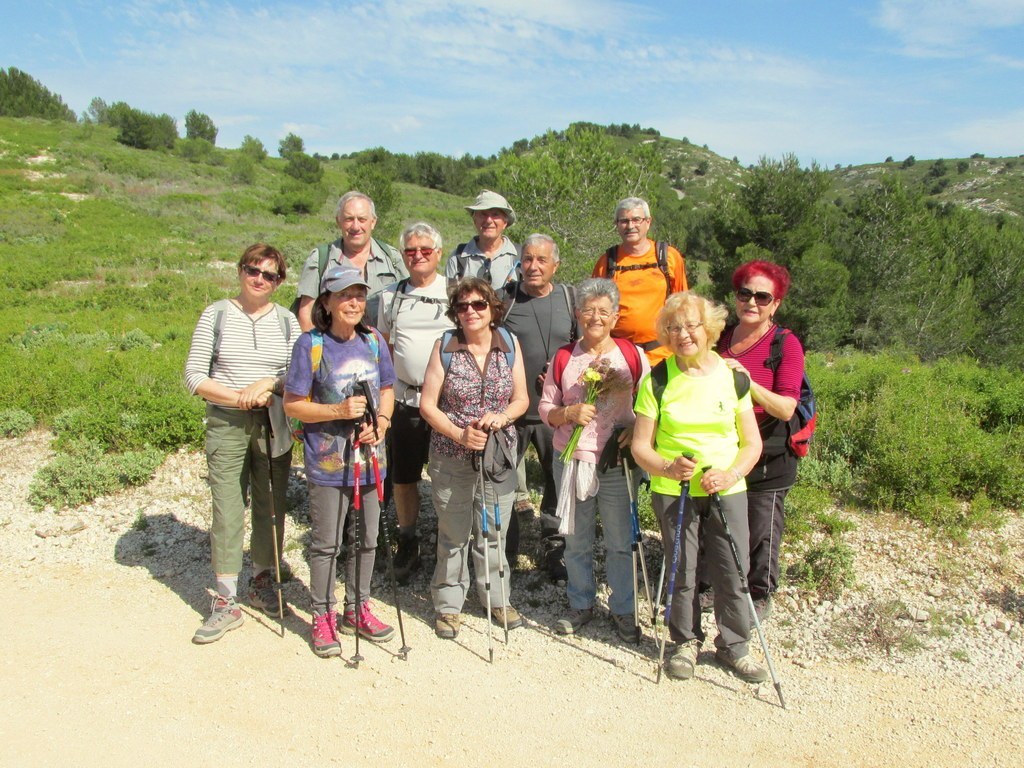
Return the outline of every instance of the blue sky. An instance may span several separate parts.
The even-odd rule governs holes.
[[[1024,0],[778,0],[623,2],[616,0],[435,0],[222,2],[166,0],[0,0],[0,65],[28,71],[80,113],[94,97],[176,117],[181,132],[189,109],[209,113],[220,130],[217,145],[234,147],[249,133],[273,150],[288,131],[303,136],[308,150],[327,154],[383,146],[394,151],[491,154],[515,141],[579,121],[642,124],[747,163],[794,153],[802,163],[857,164],[913,155],[920,158],[1024,154]]]

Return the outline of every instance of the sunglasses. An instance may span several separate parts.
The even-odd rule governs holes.
[[[454,303],[453,306],[454,310],[459,314],[465,313],[471,309],[478,313],[481,313],[489,307],[489,303],[484,300],[475,300],[473,301],[459,301]]]
[[[276,284],[281,280],[280,275],[276,273],[261,270],[251,265],[242,265],[241,268],[244,274],[251,278],[255,278],[260,275],[267,282]]]
[[[413,257],[421,253],[425,256],[428,256],[433,253],[436,249],[432,247],[408,247],[403,250],[404,256]]]
[[[766,306],[772,303],[775,298],[771,293],[763,291],[752,291],[747,288],[740,288],[735,291],[735,297],[739,302],[744,304],[753,299],[756,305],[762,307]]]

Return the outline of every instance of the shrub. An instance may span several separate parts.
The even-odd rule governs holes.
[[[218,130],[210,117],[204,113],[198,112],[195,110],[190,110],[186,115],[185,119],[186,135],[187,139],[199,139],[204,140],[209,143],[211,147],[215,144]]]
[[[261,163],[268,157],[268,153],[263,143],[258,139],[247,134],[242,141],[239,150],[242,154],[250,158],[257,163]]]
[[[71,452],[58,454],[50,463],[38,470],[29,487],[29,502],[38,511],[49,505],[58,509],[80,505],[125,486],[139,485],[149,480],[163,459],[164,453],[151,447],[122,454],[105,454],[99,444],[89,441],[79,441],[72,446]]]
[[[21,409],[7,409],[0,412],[0,435],[8,438],[19,437],[27,433],[35,425],[35,420],[31,414]]]
[[[299,214],[309,214],[320,209],[323,199],[322,192],[319,187],[293,182],[286,182],[282,184],[280,192],[275,196],[272,202],[272,211],[278,215]]]
[[[253,184],[256,179],[256,171],[257,161],[250,156],[245,154],[237,154],[232,156],[228,166],[228,170],[233,181],[237,183],[249,185]]]
[[[187,138],[176,141],[175,150],[178,155],[191,162],[195,163],[204,162],[210,160],[214,154],[214,145],[205,139],[201,138]]]
[[[834,600],[855,583],[853,563],[854,556],[851,548],[837,537],[830,536],[809,548],[802,559],[789,568],[789,578],[799,583],[802,588],[815,592],[821,597]]]
[[[284,169],[285,173],[300,182],[311,185],[319,183],[322,179],[324,171],[319,160],[302,152],[293,152],[288,155],[288,159]]]

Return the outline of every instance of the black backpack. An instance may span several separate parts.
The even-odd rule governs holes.
[[[666,284],[666,300],[672,292],[671,279],[668,267],[667,251],[668,245],[665,241],[656,241],[656,263],[639,264],[623,267],[618,266],[617,261],[618,246],[611,246],[606,252],[607,278],[614,280],[615,271],[631,271],[635,270],[657,268],[662,271]]]

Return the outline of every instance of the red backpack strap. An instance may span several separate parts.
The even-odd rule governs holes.
[[[638,347],[628,339],[616,337],[612,337],[626,361],[630,371],[633,380],[634,390],[638,384],[642,373],[642,364]]]
[[[551,366],[553,379],[557,386],[561,389],[563,372],[571,358],[571,354],[575,343],[569,343],[559,348],[554,355]]]

